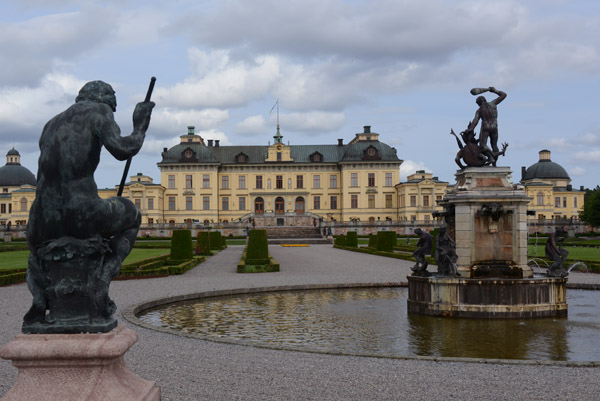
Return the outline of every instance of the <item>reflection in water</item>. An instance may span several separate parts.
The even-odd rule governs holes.
[[[374,355],[411,355],[454,357],[554,360],[600,360],[600,317],[595,310],[600,292],[568,290],[569,318],[511,319],[475,319],[445,318],[406,314],[407,289],[403,288],[376,288],[372,289],[319,290],[267,293],[204,299],[171,304],[145,311],[138,318],[153,325],[218,338],[233,338],[255,343],[301,347],[314,350],[326,351],[366,353]]]

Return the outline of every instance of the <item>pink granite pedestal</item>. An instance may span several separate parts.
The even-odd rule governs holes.
[[[155,383],[140,378],[127,368],[123,356],[138,339],[138,333],[123,326],[119,326],[108,333],[78,334],[20,334],[11,342],[0,349],[0,358],[12,361],[13,365],[18,368],[18,376],[15,384],[4,397],[4,401],[21,400],[33,400],[64,401],[68,400],[109,401],[115,400],[124,401],[132,400],[149,401],[160,400],[160,390]]]

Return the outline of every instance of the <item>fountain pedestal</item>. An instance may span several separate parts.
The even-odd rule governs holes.
[[[566,293],[566,279],[546,278],[533,278],[533,271],[527,264],[527,205],[531,199],[522,187],[512,184],[510,180],[511,170],[507,167],[469,167],[456,173],[456,185],[440,203],[445,209],[443,214],[449,235],[455,240],[459,278],[443,277],[408,277],[409,285],[408,311],[413,313],[465,317],[479,317],[498,318],[558,316],[567,314]]]

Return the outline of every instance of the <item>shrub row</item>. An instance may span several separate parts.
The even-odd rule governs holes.
[[[240,260],[237,266],[237,273],[251,273],[274,272],[280,272],[280,265],[270,254],[268,257],[268,263],[264,264],[251,264],[247,263],[247,253],[248,247],[246,247],[243,252]]]
[[[3,271],[0,275],[0,286],[5,286],[24,282],[26,279],[26,271],[20,272],[6,273]]]

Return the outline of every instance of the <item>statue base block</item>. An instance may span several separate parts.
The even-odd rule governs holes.
[[[155,383],[140,378],[127,368],[123,356],[138,339],[138,333],[123,326],[119,326],[108,333],[80,334],[20,334],[11,342],[0,349],[0,357],[11,361],[18,370],[17,382],[4,397],[4,401],[21,400],[86,400],[91,401],[130,400],[149,401],[160,400],[160,390]]]

